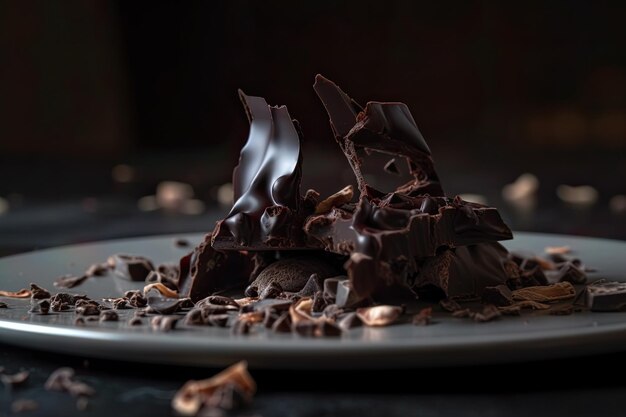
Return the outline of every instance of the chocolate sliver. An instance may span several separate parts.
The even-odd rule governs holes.
[[[115,274],[119,277],[133,281],[144,281],[150,272],[154,270],[154,266],[150,260],[142,256],[126,254],[117,254],[110,257],[108,261],[109,265],[112,265]]]

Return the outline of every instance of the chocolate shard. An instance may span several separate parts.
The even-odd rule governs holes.
[[[181,258],[177,285],[181,297],[189,297],[194,303],[212,294],[216,291],[235,287],[246,282],[252,271],[252,264],[249,257],[237,251],[222,252],[211,247],[212,234],[207,234],[203,242],[191,253]]]
[[[429,194],[433,196],[444,196],[431,156],[431,153],[410,112],[405,104],[399,103],[368,102],[365,109],[357,113],[355,109],[355,102],[333,82],[318,74],[313,87],[328,113],[337,142],[347,158],[356,176],[361,194],[373,198],[377,194],[383,194],[369,186],[365,181],[357,153],[357,149],[365,149],[404,157],[409,165],[413,180],[398,189],[407,194]]]
[[[250,131],[247,143],[242,149],[239,162],[233,172],[234,204],[230,212],[224,220],[218,222],[212,244],[215,249],[254,249],[273,248],[289,249],[303,246],[301,227],[303,219],[303,199],[300,193],[301,171],[301,135],[296,124],[291,118],[285,106],[276,107],[268,105],[264,98],[249,96],[240,91],[239,95],[246,111],[250,124]]]
[[[150,272],[154,270],[154,266],[150,260],[142,256],[125,254],[117,254],[110,257],[107,262],[112,267],[115,274],[120,277],[132,281],[144,281]]]

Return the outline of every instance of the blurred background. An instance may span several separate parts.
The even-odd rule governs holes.
[[[305,135],[303,189],[313,187],[330,194],[353,179],[333,140],[325,114],[311,87],[316,72],[331,78],[362,104],[369,100],[403,101],[408,105],[431,148],[447,193],[497,206],[513,229],[626,239],[626,8],[622,2],[556,2],[544,3],[471,1],[447,2],[384,1],[367,4],[363,2],[215,1],[0,1],[0,256],[55,245],[129,236],[209,230],[229,206],[231,172],[249,128],[236,92],[239,87],[249,94],[265,96],[271,104],[287,104],[292,116],[300,121]]]

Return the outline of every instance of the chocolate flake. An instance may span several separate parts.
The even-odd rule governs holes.
[[[419,313],[413,316],[412,320],[412,324],[416,325],[420,325],[423,326],[431,324],[432,316],[432,307],[429,307],[421,309]]]
[[[11,291],[0,290],[0,296],[4,297],[13,298],[29,298],[31,295],[31,291],[27,289],[22,289],[20,290],[15,292]]]
[[[92,396],[96,391],[90,386],[82,382],[75,379],[75,371],[71,368],[64,367],[56,370],[49,376],[44,386],[45,390],[67,392],[71,395],[76,397],[83,396]]]
[[[317,204],[314,214],[316,215],[323,214],[329,212],[332,208],[341,206],[350,202],[354,195],[354,191],[352,185],[348,185],[339,191],[328,197],[322,201]]]
[[[78,276],[70,275],[64,275],[56,280],[53,284],[57,287],[70,289],[82,284],[88,277],[87,275]]]
[[[172,406],[175,411],[181,415],[192,416],[198,415],[201,410],[219,409],[228,410],[236,408],[244,405],[250,404],[256,391],[256,384],[250,375],[247,370],[247,363],[243,361],[230,367],[216,375],[208,379],[197,381],[188,381],[175,395],[172,401]],[[236,390],[238,401],[225,401],[224,396],[230,390],[230,395]]]

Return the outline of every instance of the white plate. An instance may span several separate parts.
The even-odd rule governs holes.
[[[578,313],[568,316],[555,316],[533,313],[486,323],[479,323],[445,316],[435,317],[435,324],[429,326],[397,325],[384,328],[356,328],[340,338],[309,339],[298,336],[260,332],[247,336],[234,336],[226,329],[207,327],[175,330],[169,333],[152,332],[148,326],[130,327],[125,323],[130,310],[123,311],[120,323],[94,323],[81,328],[73,325],[74,313],[35,315],[27,313],[29,301],[1,298],[10,308],[0,310],[0,342],[54,352],[133,361],[190,365],[222,366],[244,358],[253,366],[272,368],[383,368],[444,366],[519,361],[611,352],[626,350],[626,313]],[[132,253],[145,255],[157,262],[174,262],[189,249],[175,248],[173,236],[166,236],[112,241],[56,248],[0,259],[0,289],[17,290],[35,282],[54,292],[52,282],[61,275],[81,272],[92,263],[101,262],[113,253]],[[508,248],[539,253],[548,245],[570,245],[588,266],[598,269],[593,278],[626,281],[626,242],[566,236],[517,233],[515,240],[504,243]],[[141,286],[110,276],[90,278],[85,284],[69,291],[87,294],[93,298],[118,296],[124,291]],[[179,236],[188,239],[194,244],[201,240],[202,234]]]

